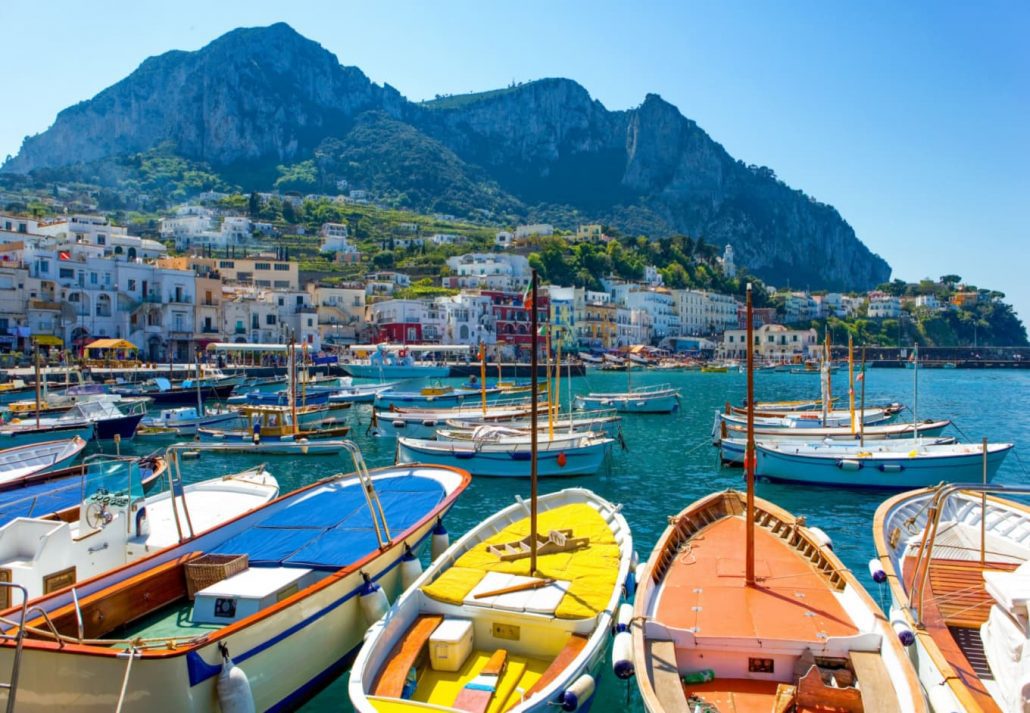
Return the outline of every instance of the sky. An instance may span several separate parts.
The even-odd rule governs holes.
[[[741,161],[769,166],[784,182],[836,207],[862,241],[891,264],[894,277],[909,280],[957,273],[970,284],[1004,291],[1022,317],[1030,317],[1030,59],[1030,4],[1024,1],[808,2],[617,2],[566,0],[508,2],[289,2],[182,0],[172,3],[3,0],[0,10],[3,103],[0,107],[0,157],[16,153],[24,137],[46,130],[61,109],[91,96],[130,73],[147,57],[174,49],[195,50],[232,28],[285,21],[378,83],[389,83],[411,100],[508,86],[511,82],[558,76],[575,79],[610,110],[639,106],[647,93],[661,94]]]

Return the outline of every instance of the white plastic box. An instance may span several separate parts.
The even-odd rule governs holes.
[[[433,669],[438,671],[455,672],[461,668],[472,651],[473,645],[473,627],[471,621],[460,619],[445,619],[433,632],[429,640],[429,648],[430,664]]]

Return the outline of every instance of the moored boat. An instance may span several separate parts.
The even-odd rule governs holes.
[[[296,706],[348,666],[368,626],[388,607],[382,594],[392,597],[401,591],[400,561],[419,549],[470,481],[468,473],[436,466],[404,466],[368,471],[352,443],[356,472],[321,480],[190,540],[100,576],[37,599],[25,627],[17,692],[19,711],[49,711],[61,702],[74,701],[77,712],[109,711],[119,706],[123,712],[208,711],[229,706],[228,694],[251,710],[283,709]],[[0,643],[0,665],[10,666],[16,649],[13,640]],[[16,609],[3,613],[5,633],[16,628]],[[235,662],[233,690],[227,692],[219,677],[233,668]],[[76,670],[80,676],[54,676],[58,670]]]
[[[836,440],[854,440],[859,434],[850,427],[818,428],[784,428],[780,427],[768,428],[755,426],[755,433],[757,440],[793,440],[798,439],[808,441],[831,439]],[[901,423],[872,426],[865,426],[863,430],[865,439],[886,438],[910,438],[914,435],[929,437],[939,436],[952,422],[946,420],[928,420],[915,423]],[[746,424],[726,423],[717,417],[713,429],[713,442],[717,444],[723,438],[741,438],[746,431]]]
[[[465,404],[459,407],[439,409],[410,409],[404,408],[379,411],[374,408],[372,419],[372,434],[382,437],[394,437],[403,436],[428,439],[434,438],[436,429],[448,423],[470,420],[493,422],[525,417],[529,412],[529,403],[520,401],[512,404],[488,404],[485,413],[480,405]]]
[[[95,428],[94,423],[89,421],[70,421],[49,425],[42,423],[37,427],[35,419],[20,420],[16,418],[9,423],[0,427],[0,447],[7,448],[55,440],[77,438],[87,441],[94,439]]]
[[[818,485],[832,485],[902,489],[925,487],[943,482],[973,482],[980,479],[983,469],[983,448],[978,444],[941,444],[909,439],[862,444],[762,442],[757,443],[757,475],[770,480]],[[988,444],[986,474],[987,481],[993,478],[1013,444]]]
[[[803,434],[791,434],[790,438],[767,437],[757,443],[777,444],[785,447],[789,445],[817,445],[826,446],[838,444],[851,447],[865,444],[868,449],[889,448],[902,451],[910,450],[917,441],[926,444],[942,445],[956,443],[958,439],[948,436],[921,436],[917,439],[909,438],[887,438],[883,436],[873,438],[868,435],[863,439],[856,437],[815,441],[803,437]],[[718,444],[721,450],[721,459],[724,463],[742,465],[746,448],[746,438],[721,438]]]
[[[1030,689],[1027,684],[1030,628],[1027,623],[1028,581],[1030,566],[1030,508],[1012,498],[1030,495],[1026,487],[949,484],[897,494],[879,506],[874,519],[873,534],[878,558],[869,564],[873,578],[889,585],[891,604],[890,617],[897,629],[906,632],[911,643],[909,650],[932,709],[939,711],[1023,711],[1030,705]]]
[[[635,387],[625,392],[592,392],[586,395],[577,395],[574,400],[575,409],[612,409],[618,412],[633,413],[652,413],[659,414],[672,413],[678,409],[680,398],[679,390],[669,384],[661,384],[651,386]]]
[[[455,711],[523,713],[554,710],[562,701],[586,711],[592,702],[624,585],[629,585],[632,542],[630,530],[618,507],[585,489],[567,489],[537,498],[537,555],[533,564],[527,542],[531,540],[530,504],[522,500],[492,515],[460,539],[427,569],[371,629],[354,665],[349,682],[350,699],[358,713]]]
[[[46,473],[68,466],[81,456],[87,444],[83,439],[76,437],[69,439],[38,443],[7,449],[0,451],[0,488],[31,480],[35,476]]]
[[[195,435],[198,427],[207,427],[236,420],[239,416],[238,412],[230,410],[206,409],[201,414],[196,407],[190,406],[163,409],[155,416],[144,417],[141,422],[141,426],[150,429],[164,429],[170,436]]]
[[[397,463],[428,462],[464,468],[476,476],[501,477],[529,477],[531,468],[531,449],[528,435],[522,442],[514,443],[485,441],[473,442],[443,442],[403,437],[398,438]],[[590,475],[599,471],[614,440],[590,432],[576,435],[573,439],[540,440],[538,458],[538,472],[541,477],[554,477]]]

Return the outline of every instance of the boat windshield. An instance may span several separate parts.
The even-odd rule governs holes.
[[[81,502],[98,498],[115,497],[121,498],[128,497],[129,502],[143,497],[142,476],[139,464],[136,460],[111,459],[94,461],[88,464],[86,472],[81,480]]]

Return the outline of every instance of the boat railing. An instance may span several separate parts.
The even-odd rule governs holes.
[[[958,493],[979,493],[983,499],[983,507],[986,508],[986,495],[993,494],[1009,496],[1016,495],[1030,495],[1030,486],[997,485],[974,483],[945,483],[938,486],[932,497],[913,569],[912,586],[909,602],[909,606],[915,605],[915,616],[917,624],[922,625],[926,583],[929,576],[934,547],[942,513],[949,498]],[[986,547],[986,533],[982,531],[981,549]],[[986,513],[982,513],[981,520],[983,525]]]
[[[384,549],[392,543],[392,539],[384,509],[380,501],[371,476],[359,447],[351,440],[319,440],[318,446],[336,447],[349,453],[369,508],[380,549]],[[220,451],[237,452],[238,448],[235,444],[203,442],[184,442],[170,445],[166,451],[166,458],[169,463],[169,481],[174,504],[174,497],[183,494],[180,466],[180,453],[187,451],[197,451],[214,452]],[[248,446],[248,452],[277,451],[282,444],[273,443],[259,443]],[[192,527],[186,502],[184,496],[181,503],[183,513],[192,538]],[[180,522],[178,509],[173,506],[172,510],[176,521],[176,525],[182,540],[182,526]]]
[[[9,603],[11,599],[11,592],[17,590],[21,595],[20,619],[15,628],[15,632],[11,634],[9,629],[0,633],[0,641],[7,642],[13,642],[15,649],[9,681],[0,682],[0,690],[7,690],[7,695],[6,713],[12,713],[15,709],[15,704],[25,633],[24,623],[27,617],[27,607],[29,598],[25,586],[10,582],[0,582],[0,586],[5,592],[5,598]]]

